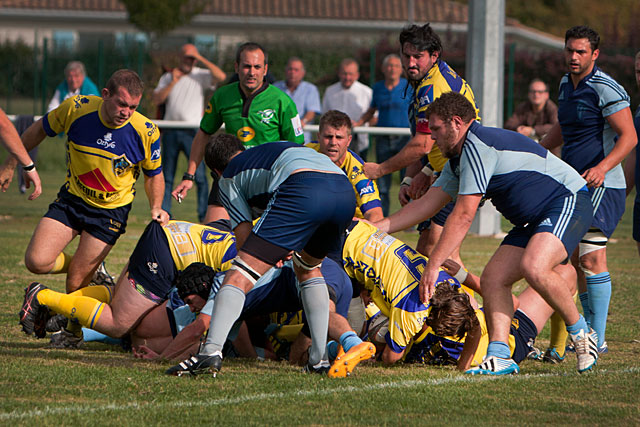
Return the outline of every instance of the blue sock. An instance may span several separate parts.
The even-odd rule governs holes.
[[[346,354],[349,350],[353,347],[363,342],[357,335],[354,331],[349,331],[342,334],[340,338],[340,342]]]
[[[592,317],[590,323],[592,328],[596,331],[598,338],[598,347],[602,347],[605,340],[605,335],[608,312],[612,289],[612,285],[609,272],[604,272],[586,278],[587,284],[587,289],[589,296],[589,304],[591,308]]]
[[[579,294],[579,298],[582,306],[584,315],[586,321],[590,326],[591,322],[592,316],[591,308],[589,304],[589,299],[588,292],[584,292]]]
[[[509,347],[506,343],[499,341],[491,341],[488,346],[487,351],[487,357],[493,356],[498,357],[503,359],[507,359],[511,358],[511,352]]]
[[[122,343],[120,339],[113,338],[101,333],[94,330],[82,327],[83,337],[83,341],[88,342],[94,341],[109,344],[118,345]]]
[[[576,334],[582,330],[586,331],[584,332],[589,332],[589,327],[584,317],[581,314],[579,319],[575,324],[571,325],[567,325],[567,331],[571,334]]]
[[[332,340],[327,343],[327,351],[329,360],[333,360],[336,358],[338,350],[338,344],[336,341]]]

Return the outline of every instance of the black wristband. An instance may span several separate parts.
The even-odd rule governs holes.
[[[32,162],[30,165],[23,166],[23,171],[28,172],[29,172],[35,169],[35,163]]]
[[[193,181],[195,180],[195,176],[194,174],[184,173],[182,180],[186,180]]]

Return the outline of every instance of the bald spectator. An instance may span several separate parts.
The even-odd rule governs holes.
[[[328,87],[325,92],[322,103],[322,112],[325,113],[330,110],[337,110],[346,113],[354,122],[360,119],[370,106],[372,97],[372,89],[358,81],[359,75],[359,64],[354,58],[347,58],[342,60],[338,71],[339,82]],[[352,144],[349,148],[366,161],[366,157],[369,146],[368,134],[365,133],[353,134]]]
[[[304,80],[306,72],[303,61],[297,57],[290,57],[285,68],[285,80],[277,81],[274,85],[289,95],[296,105],[299,114],[301,118],[302,126],[313,123],[314,119],[321,111],[320,97],[317,87],[313,84]],[[305,132],[304,137],[306,142],[312,141],[310,132]]]
[[[558,120],[557,115],[557,107],[555,103],[549,99],[549,94],[548,85],[540,79],[535,79],[530,82],[528,93],[528,100],[518,105],[513,114],[507,121],[504,126],[505,129],[516,131],[521,134],[537,141],[541,140]]]

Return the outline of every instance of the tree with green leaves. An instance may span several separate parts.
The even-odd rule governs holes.
[[[194,16],[201,13],[206,3],[206,0],[121,0],[121,3],[126,7],[129,17],[129,21],[139,29],[153,37],[161,36],[178,27],[189,23]]]

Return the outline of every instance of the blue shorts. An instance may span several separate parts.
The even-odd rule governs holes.
[[[81,198],[69,193],[63,185],[58,194],[56,200],[50,204],[47,213],[43,216],[55,220],[81,233],[85,231],[99,240],[109,245],[114,245],[119,237],[125,232],[128,216],[132,204],[112,209],[100,208],[93,207],[84,202]]]
[[[299,290],[297,280],[292,267],[289,265],[281,269],[279,276],[261,286],[254,287],[246,296],[241,319],[278,312],[295,312],[303,309],[302,303],[299,297]],[[321,270],[329,292],[330,298],[336,306],[336,312],[346,318],[352,294],[351,281],[339,264],[327,258],[322,263]]]
[[[633,213],[633,239],[638,242],[640,242],[640,191],[637,190],[637,194],[635,199]]]
[[[129,259],[128,275],[130,283],[146,298],[158,304],[162,303],[167,297],[172,288],[177,273],[177,269],[171,253],[166,235],[161,225],[152,220],[145,229]]]
[[[599,229],[607,238],[611,237],[624,213],[625,207],[626,189],[615,189],[601,187],[597,188],[588,188],[591,195],[591,200],[593,207],[593,220],[591,227]]]
[[[282,259],[292,250],[299,251],[303,250],[313,257],[322,259],[332,250],[338,250],[341,242],[341,236],[354,216],[356,203],[353,188],[345,175],[314,172],[301,172],[292,175],[280,185],[270,201],[266,209],[243,246],[241,250],[267,263],[273,264]]]
[[[567,252],[567,257],[570,257],[582,238],[588,230],[592,221],[593,209],[589,195],[586,191],[581,190],[576,194],[554,200],[549,203],[539,217],[524,226],[516,226],[510,231],[501,244],[525,248],[533,234],[545,232],[550,232],[561,240]]]
[[[519,363],[526,358],[528,354],[532,351],[538,332],[536,326],[524,312],[518,309],[514,314],[510,329],[510,334],[514,336],[515,340],[515,347],[512,358],[516,363]]]
[[[455,206],[455,202],[450,202],[446,205],[431,218],[418,224],[417,231],[421,232],[430,228],[431,223],[444,227],[445,222]]]

